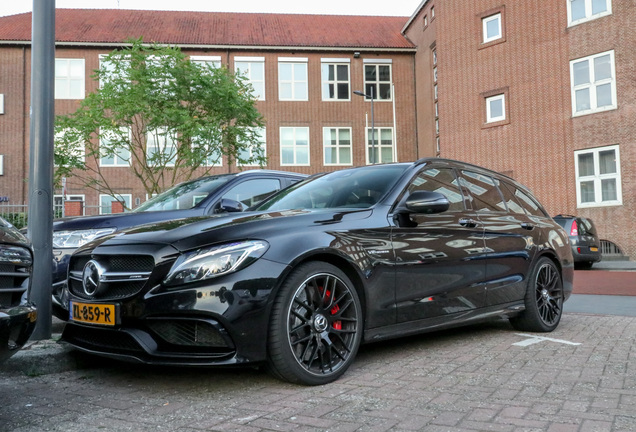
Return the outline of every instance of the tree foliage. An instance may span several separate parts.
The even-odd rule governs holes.
[[[241,76],[232,74],[226,67],[191,61],[178,48],[144,44],[142,39],[128,41],[128,45],[105,56],[92,77],[99,85],[96,91],[88,94],[75,113],[57,116],[55,145],[56,183],[64,176],[79,179],[86,187],[116,196],[108,177],[100,166],[100,160],[129,166],[150,196],[195,175],[207,173],[225,155],[229,165],[265,165],[266,159],[259,144],[262,117],[256,108],[251,86]]]

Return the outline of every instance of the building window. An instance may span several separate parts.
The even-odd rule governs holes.
[[[308,101],[308,85],[307,58],[279,58],[278,66],[279,80],[279,100],[284,101]]]
[[[85,93],[85,59],[55,59],[55,99],[84,99]]]
[[[389,163],[395,161],[394,154],[395,156],[395,150],[393,144],[393,128],[375,128],[375,134],[372,134],[372,129],[367,127],[367,159],[368,163]]]
[[[435,17],[435,11],[434,7],[431,7],[430,14],[431,12],[431,19],[432,21]]]
[[[235,68],[235,72],[245,77],[252,86],[253,90],[253,95],[256,100],[265,100],[265,80],[264,57],[235,57],[234,60]]]
[[[486,43],[502,38],[503,34],[502,29],[502,16],[500,12],[482,19],[483,39],[483,43]]]
[[[192,137],[192,149],[205,155],[205,161],[203,162],[204,166],[213,167],[217,167],[222,166],[222,153],[217,146],[218,142],[210,140],[205,140],[200,137]]]
[[[622,204],[622,198],[619,145],[611,146],[585,150],[575,151],[575,165],[577,188],[577,205],[580,207],[592,207],[614,205],[618,205]]]
[[[309,127],[280,127],[280,141],[281,163],[282,166],[309,166],[310,162],[309,153]]]
[[[245,161],[247,162],[243,164],[239,162],[237,165],[242,166],[258,166],[259,164],[256,159],[260,156],[266,156],[266,130],[263,126],[263,128],[251,128],[252,131],[257,135],[258,139],[258,143],[249,146],[249,148],[239,151],[239,160]]]
[[[323,130],[323,143],[324,165],[352,165],[352,151],[351,128],[331,128],[325,127]]]
[[[100,140],[100,159],[99,164],[103,167],[129,167],[131,156],[130,151],[126,143],[130,142],[130,129],[125,127],[119,130],[119,132],[109,131],[100,132],[99,138]],[[126,142],[118,145],[118,142],[122,142]]]
[[[206,67],[210,67],[216,69],[221,67],[221,56],[190,56],[190,62]]]
[[[77,161],[84,163],[85,161],[85,145],[82,140],[78,139],[77,141],[64,145],[65,154],[63,156],[73,159],[77,159]],[[65,129],[54,134],[54,140],[59,142],[64,139],[65,134],[77,132],[75,131],[77,130]]]
[[[132,194],[118,194],[116,199],[112,195],[99,194],[99,214],[112,214],[112,203],[115,201],[119,201],[124,203],[124,209],[131,209],[132,198]]]
[[[350,79],[349,64],[343,62],[349,59],[322,59],[321,71],[322,79],[322,101],[337,101],[339,100],[346,101],[350,100]]]
[[[423,18],[423,25],[425,29],[428,25],[428,19],[427,15],[424,15]]]
[[[147,162],[149,166],[175,166],[177,155],[177,147],[175,137],[166,129],[160,128],[147,132],[146,152]]]
[[[571,26],[575,25],[609,15],[612,13],[611,0],[566,0],[567,4],[568,25]]]
[[[375,100],[392,100],[391,87],[392,80],[391,73],[391,64],[387,62],[387,64],[364,64],[364,74],[365,94],[369,96],[368,100],[373,93]]]
[[[572,105],[574,116],[583,115],[609,110],[617,108],[615,71],[614,60],[614,51],[606,52],[575,60],[570,62]]]
[[[498,122],[506,119],[505,94],[499,94],[486,98],[486,122],[489,123]]]

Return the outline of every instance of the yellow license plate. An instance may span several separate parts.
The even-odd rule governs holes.
[[[599,251],[598,250],[598,247],[590,247],[590,251],[595,252]]]
[[[116,319],[117,305],[111,304],[96,304],[92,303],[70,302],[70,320],[77,322],[109,326],[113,326],[116,325]]]

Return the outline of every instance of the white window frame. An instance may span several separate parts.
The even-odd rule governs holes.
[[[585,3],[585,17],[573,21],[572,14],[572,10],[571,6],[572,0],[565,0],[567,5],[567,13],[568,27],[576,26],[576,25],[597,19],[602,17],[607,16],[612,14],[612,0],[606,0],[607,10],[603,12],[595,14],[592,14],[592,0],[583,0]]]
[[[279,101],[308,101],[309,88],[308,83],[308,58],[292,57],[278,57],[278,79]],[[282,68],[285,68],[289,66],[291,69],[291,79],[287,80],[282,80]],[[283,86],[289,86],[291,89],[291,97],[283,97],[282,90]],[[303,90],[300,95],[296,95],[296,90],[299,85],[303,87]],[[299,71],[296,66],[304,66],[304,71]]]
[[[280,127],[280,162],[281,166],[310,166],[311,155],[310,152],[310,132],[309,127]],[[300,163],[298,160],[298,155],[297,151],[300,147],[297,143],[298,141],[297,136],[297,132],[302,129],[306,131],[307,141],[307,159],[306,163]],[[283,150],[286,149],[290,149],[290,147],[293,151],[294,159],[293,163],[283,163]],[[293,142],[290,144],[283,144],[283,131],[286,129],[290,129],[293,133]]]
[[[190,56],[189,58],[191,62],[203,65],[210,65],[213,69],[221,68],[222,64],[221,56],[198,56]]]
[[[577,59],[570,61],[570,76],[571,90],[572,114],[574,117],[612,110],[617,108],[616,76],[614,50],[608,51]],[[608,55],[610,56],[611,77],[597,82],[595,80],[594,59]],[[612,104],[601,107],[597,106],[596,88],[607,83],[611,84],[611,90]],[[584,84],[574,85],[574,65],[583,62],[588,62],[589,77],[589,82]],[[576,100],[576,92],[585,89],[589,89],[590,109],[577,111]]]
[[[485,98],[486,106],[486,123],[492,123],[506,120],[506,109],[505,94],[501,93],[503,94],[499,94]],[[502,104],[502,116],[493,116],[491,110],[491,103],[500,100]]]
[[[85,158],[86,152],[85,143],[81,142],[75,142],[77,143],[73,143],[77,146],[74,150],[75,154],[81,158],[82,162],[85,162]],[[62,131],[55,134],[55,138],[57,138],[61,137],[64,133],[64,131]]]
[[[85,78],[86,74],[85,67],[85,58],[55,58],[55,99],[59,99],[80,100],[85,98]],[[71,72],[72,68],[71,63],[74,63],[81,64],[81,75],[72,75]],[[79,85],[78,95],[71,92],[71,88],[72,83]],[[66,91],[62,92],[57,83],[65,83]],[[66,73],[62,75],[60,68],[63,63],[65,63]]]
[[[126,208],[132,208],[132,194],[117,194],[119,199],[115,199],[113,196],[106,194],[99,194],[99,214],[112,214],[112,202],[117,200],[118,201],[124,201]],[[105,211],[105,208],[108,208],[108,211]],[[105,201],[109,201],[106,203]]]
[[[374,102],[389,102],[393,100],[393,93],[392,82],[393,77],[392,64],[392,59],[363,59],[363,75],[365,94],[370,95],[370,91],[368,91],[368,86],[374,85]],[[367,81],[366,76],[366,66],[376,66],[376,76],[378,79],[374,81]],[[381,81],[379,78],[379,66],[388,66],[389,68],[390,76],[388,81]],[[378,98],[380,95],[379,88],[381,84],[388,84],[390,89],[390,97],[383,99]],[[365,100],[370,100],[370,97],[365,97]]]
[[[256,83],[262,86],[262,94],[254,88],[255,92],[254,97],[257,100],[264,101],[265,99],[266,88],[265,71],[265,57],[246,57],[238,56],[233,58],[235,73],[239,73],[247,78],[247,80],[252,86]],[[262,72],[262,79],[255,80],[252,73],[257,66]],[[239,67],[239,64],[247,64],[247,69],[243,69]]]
[[[323,127],[323,164],[326,166],[353,166],[353,155],[352,148],[353,144],[352,139],[352,128],[348,127]],[[337,163],[328,163],[326,160],[326,149],[330,148],[336,155]],[[348,148],[349,154],[349,163],[344,163],[340,161],[340,150]],[[340,134],[342,130],[347,130],[349,133],[349,145],[341,144]],[[331,131],[336,129],[336,144],[331,144]]]
[[[322,83],[321,87],[322,99],[324,101],[334,101],[338,102],[343,101],[351,101],[351,75],[350,59],[340,58],[323,58],[321,61],[321,77]],[[346,98],[338,98],[338,85],[347,83],[348,90]],[[347,66],[347,75],[346,82],[338,79],[338,66]],[[329,68],[334,67],[334,80],[329,80]],[[329,97],[329,87],[334,86],[334,97]]]
[[[112,164],[108,163],[104,163],[104,157],[101,151],[102,143],[105,138],[100,132],[99,142],[100,148],[100,152],[99,167],[130,167],[130,161],[131,155],[128,149],[124,149],[128,154],[128,162],[118,153],[114,155],[114,161]],[[121,127],[122,131],[126,130],[130,139],[131,130],[127,127]]]
[[[375,127],[375,146],[377,163],[386,163],[397,162],[396,148],[395,144],[393,127]],[[366,127],[366,133],[367,139],[365,156],[367,165],[372,164],[371,157],[373,149],[372,140],[371,127]],[[384,131],[390,131],[391,141],[391,145],[383,145],[381,141],[381,132]],[[381,157],[383,148],[391,148],[392,161],[383,161]]]
[[[489,16],[482,19],[482,39],[483,43],[486,43],[503,38],[502,15],[500,12]],[[497,19],[498,25],[498,32],[495,36],[488,37],[488,24]]]
[[[622,205],[621,167],[619,145],[608,146],[590,149],[580,150],[574,152],[575,162],[576,188],[577,208],[601,207]],[[616,173],[600,174],[599,158],[599,154],[606,151],[614,151],[616,159]],[[579,175],[579,155],[586,154],[593,153],[594,167],[594,174],[583,177]],[[609,179],[616,179],[616,192],[617,200],[602,201],[602,181]],[[595,202],[582,202],[581,189],[581,183],[594,181],[594,192]]]
[[[150,149],[151,148],[150,143],[153,142],[152,148],[157,148],[156,152],[160,152],[164,154],[165,162],[165,166],[169,167],[176,166],[177,150],[178,143],[176,138],[171,139],[170,134],[165,128],[158,128],[160,129],[148,131],[146,138],[146,157],[147,162],[151,167],[149,159]],[[166,155],[166,149],[169,147],[175,150],[170,152],[170,154]],[[155,135],[159,139],[158,143],[154,143]],[[169,160],[167,156],[171,156]]]
[[[54,208],[60,207],[64,206],[65,201],[79,201],[85,203],[82,207],[82,215],[85,215],[85,208],[86,210],[85,201],[85,194],[70,194],[66,193],[66,200],[64,199],[64,195],[60,194],[55,194],[53,200]],[[56,203],[56,200],[60,200],[61,204]]]
[[[267,148],[266,143],[266,127],[259,128],[250,128],[255,129],[256,133],[260,136],[260,139],[258,145],[262,150],[262,154],[266,155]],[[249,153],[246,157],[251,159],[254,155],[254,147],[252,144],[247,151]],[[241,165],[237,163],[238,166],[247,167],[256,166],[260,166],[256,163]]]

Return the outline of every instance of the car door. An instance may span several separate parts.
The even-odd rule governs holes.
[[[526,289],[526,279],[539,243],[539,230],[536,223],[532,222],[514,194],[498,179],[492,176],[469,170],[461,170],[461,182],[470,192],[472,204],[484,226],[484,235],[487,252],[486,267],[486,305],[491,306],[516,301],[523,299]]]
[[[483,226],[473,212],[466,209],[465,198],[453,169],[448,167],[427,167],[418,173],[408,186],[397,208],[401,208],[410,194],[417,191],[428,191],[442,193],[450,202],[449,210],[435,214],[395,214],[391,240],[394,251],[396,275],[396,305],[398,322],[405,322],[470,311],[483,306],[485,299],[485,292],[482,284],[485,274]]]

